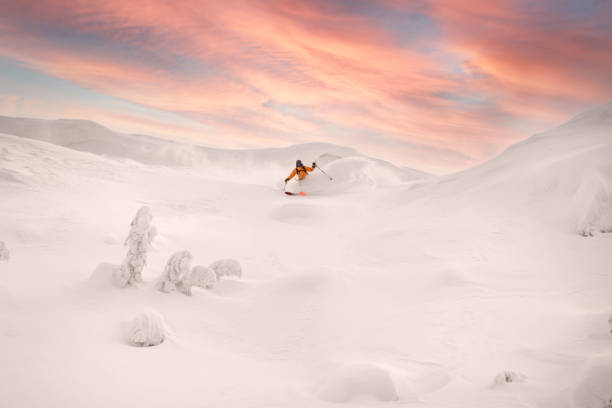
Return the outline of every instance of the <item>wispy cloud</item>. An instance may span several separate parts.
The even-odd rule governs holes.
[[[133,113],[100,106],[90,111],[106,111],[107,124],[121,123],[123,127],[154,129],[159,122],[158,133],[192,138],[202,143],[230,146],[266,146],[320,140],[353,145],[364,151],[372,151],[403,164],[441,172],[459,169],[491,156],[517,140],[587,106],[609,99],[612,89],[610,45],[612,36],[608,23],[612,18],[609,2],[593,0],[586,2],[530,2],[473,0],[468,2],[446,0],[394,1],[236,1],[83,1],[50,0],[42,1],[0,2],[0,54],[47,74],[151,110],[150,115],[128,119]],[[194,125],[163,125],[159,112],[177,116]],[[68,94],[62,104],[69,114],[72,101]]]

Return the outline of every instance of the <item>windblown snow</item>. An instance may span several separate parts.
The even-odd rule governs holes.
[[[612,103],[590,111],[557,128],[517,143],[489,162],[457,174],[435,177],[369,157],[349,148],[325,144],[309,144],[276,149],[235,151],[189,146],[144,136],[118,134],[92,122],[67,120],[51,121],[0,117],[0,407],[299,407],[360,406],[609,408],[612,403],[612,296]],[[282,195],[283,185],[296,160],[318,163],[331,178],[317,170],[300,186],[293,180],[286,188],[309,193],[306,197]]]

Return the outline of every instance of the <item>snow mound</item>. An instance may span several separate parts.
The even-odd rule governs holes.
[[[214,262],[208,267],[215,272],[217,279],[224,277],[232,277],[230,276],[241,278],[242,276],[242,269],[240,264],[237,260],[233,259],[221,259]]]
[[[293,192],[297,189],[311,194],[324,195],[352,192],[360,192],[382,187],[386,187],[406,183],[424,178],[424,174],[416,171],[401,169],[387,162],[362,156],[352,156],[354,157],[332,158],[324,167],[325,174],[317,169],[313,172],[297,186],[297,182],[289,182],[287,190]]]
[[[612,408],[612,356],[598,359],[592,363],[588,369],[582,374],[580,379],[574,389],[573,397],[574,407],[579,408]]]
[[[10,253],[8,249],[3,241],[0,241],[0,261],[8,261],[10,258]]]
[[[115,276],[118,272],[120,268],[119,265],[103,262],[98,265],[92,273],[88,280],[88,285],[97,288],[103,288],[110,287],[114,284],[115,280]]]
[[[421,371],[416,377],[411,380],[412,391],[417,395],[431,393],[439,390],[449,385],[452,379],[448,372],[442,369],[434,368],[429,368],[424,371],[422,366],[417,372]]]
[[[172,255],[168,261],[157,285],[158,290],[167,293],[174,291],[178,289],[182,291],[184,287],[183,280],[189,272],[192,256],[189,251],[179,251]]]
[[[160,313],[150,309],[146,309],[134,319],[131,324],[127,340],[130,345],[140,347],[149,347],[159,345],[166,339],[167,333],[166,325],[163,318]]]
[[[385,369],[373,364],[365,363],[351,364],[340,367],[327,376],[316,388],[316,394],[319,399],[331,402],[348,402],[358,399],[373,399],[379,401],[396,401],[399,399],[396,387],[389,372]]]
[[[191,271],[187,277],[183,279],[182,288],[185,294],[191,296],[191,290],[194,286],[206,289],[212,289],[217,281],[217,276],[214,270],[210,268],[198,265],[193,267]]]
[[[494,385],[499,386],[509,383],[523,382],[526,380],[526,376],[523,374],[518,372],[505,370],[499,373],[494,379]]]

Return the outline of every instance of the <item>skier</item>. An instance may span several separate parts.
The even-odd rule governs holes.
[[[298,182],[306,178],[308,174],[308,172],[313,172],[316,167],[316,163],[314,162],[312,163],[312,167],[308,167],[303,165],[301,161],[302,160],[297,160],[296,163],[296,168],[291,172],[290,176],[285,179],[285,184],[289,181],[297,174],[298,178]]]
[[[290,181],[296,174],[298,177],[298,183],[301,191],[302,188],[302,181],[308,176],[308,172],[312,172],[316,166],[315,162],[312,163],[312,167],[307,167],[302,164],[301,160],[297,160],[295,169],[291,172],[290,176],[285,179],[285,187],[288,181]],[[300,191],[298,195],[305,196],[306,192]],[[291,192],[285,191],[285,194],[290,195],[295,195]]]

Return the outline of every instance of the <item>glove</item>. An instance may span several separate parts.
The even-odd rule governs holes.
[[[291,178],[287,178],[283,181],[285,181],[286,184],[290,179]]]
[[[316,162],[313,162],[312,165],[313,168],[316,168]]]

